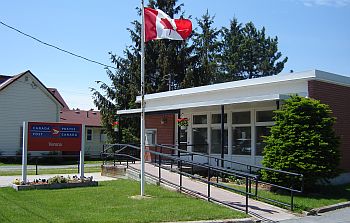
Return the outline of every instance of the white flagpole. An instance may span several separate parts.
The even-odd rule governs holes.
[[[144,93],[145,95],[144,88],[145,90],[144,82],[145,64],[144,62],[145,58],[145,54],[144,50],[145,46],[144,40],[145,40],[144,19],[144,0],[141,0],[141,131],[140,135],[141,147],[141,152],[140,156],[141,160],[141,172],[140,176],[141,192],[141,196],[145,195],[144,191],[145,181],[145,108]]]

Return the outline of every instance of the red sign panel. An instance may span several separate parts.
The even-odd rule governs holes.
[[[28,122],[28,151],[81,151],[82,129],[82,124],[58,123],[32,122]]]

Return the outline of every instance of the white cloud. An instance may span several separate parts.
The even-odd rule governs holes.
[[[325,6],[340,7],[344,7],[350,5],[350,0],[298,0],[300,1],[306,6],[310,7],[315,6]]]

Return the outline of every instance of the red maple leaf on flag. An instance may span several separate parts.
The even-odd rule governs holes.
[[[164,27],[164,29],[167,29],[174,30],[174,29],[169,20],[165,18],[162,18],[160,22]]]

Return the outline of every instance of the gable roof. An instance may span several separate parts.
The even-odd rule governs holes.
[[[12,78],[12,76],[2,75],[0,75],[0,84],[1,84],[7,80],[11,78]]]
[[[87,126],[98,127],[102,126],[101,125],[101,118],[100,113],[99,111],[89,110],[88,111],[82,110],[62,110],[60,113],[60,122],[74,123],[83,124]]]
[[[62,102],[56,98],[42,82],[29,70],[23,72],[11,77],[11,76],[0,75],[3,77],[3,81],[5,78],[6,80],[2,82],[0,82],[0,93],[6,88],[19,79],[25,75],[30,75],[35,81],[41,85],[41,89],[43,89],[47,96],[51,98],[53,100],[58,104],[63,107],[64,107],[64,104],[60,103]]]
[[[48,89],[51,93],[63,106],[62,110],[70,110],[69,107],[59,92],[56,88],[48,88]]]

